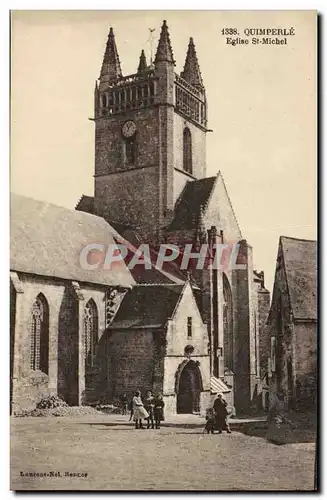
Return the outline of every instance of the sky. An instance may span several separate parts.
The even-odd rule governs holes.
[[[207,96],[209,127],[213,132],[207,134],[207,177],[222,172],[243,236],[253,248],[255,269],[265,271],[266,286],[272,291],[278,243],[280,235],[316,240],[317,209],[316,92],[316,19],[313,11],[85,11],[16,11],[12,13],[11,102],[11,191],[71,208],[75,206],[82,194],[93,195],[94,151],[94,123],[88,119],[93,116],[93,94],[95,81],[99,75],[109,27],[113,27],[124,76],[136,72],[141,50],[150,56],[149,29],[155,28],[153,50],[155,51],[163,18],[167,21],[178,74],[183,68],[189,37],[193,36]],[[295,36],[288,36],[287,45],[229,45],[221,31],[225,28],[236,28],[245,40],[244,28],[287,28],[294,28]]]

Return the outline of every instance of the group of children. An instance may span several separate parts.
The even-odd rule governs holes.
[[[126,393],[121,397],[122,413],[125,416],[129,407],[130,413],[130,421],[133,419],[135,423],[135,429],[144,429],[142,422],[142,420],[147,420],[147,429],[160,429],[161,422],[164,421],[164,406],[165,406],[162,395],[153,396],[152,391],[147,391],[146,396],[142,402],[141,391],[136,391],[130,403]],[[224,429],[227,433],[231,433],[227,418],[230,413],[227,408],[227,403],[220,393],[214,403],[212,408],[207,411],[205,430],[209,433],[213,434],[216,429],[220,434]]]
[[[121,399],[122,405],[122,413],[126,414],[129,405],[130,413],[130,420],[134,420],[136,429],[144,429],[142,422],[142,420],[147,420],[147,429],[151,428],[154,429],[160,429],[160,425],[164,418],[164,402],[161,393],[154,397],[151,391],[147,391],[147,392],[143,402],[142,400],[140,391],[136,391],[132,400],[128,406],[128,396],[124,394]]]

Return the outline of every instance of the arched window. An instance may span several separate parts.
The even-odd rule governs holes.
[[[125,141],[125,155],[126,163],[129,165],[134,165],[136,162],[137,145],[136,142],[135,137],[132,138]]]
[[[31,313],[30,332],[30,369],[35,370],[40,370],[48,375],[49,361],[49,309],[47,301],[43,294],[39,294],[33,304]]]
[[[84,310],[84,328],[85,350],[85,363],[86,367],[92,367],[94,363],[95,354],[95,350],[98,339],[98,318],[97,307],[94,301],[91,298],[87,303]]]
[[[102,104],[102,108],[106,108],[107,106],[107,99],[106,94],[104,94],[101,96]]]
[[[192,174],[192,139],[190,130],[186,127],[184,130],[183,135],[183,170],[184,170],[189,173]]]

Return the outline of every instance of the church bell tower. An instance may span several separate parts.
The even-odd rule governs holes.
[[[205,91],[193,40],[190,39],[183,71],[178,75],[175,71],[175,62],[166,20],[162,25],[154,62],[147,63],[145,53],[141,52],[137,72],[131,75],[123,76],[114,34],[110,28],[100,76],[95,85],[94,98],[95,142],[95,193],[94,206],[95,214],[105,217],[109,221],[134,226],[144,241],[159,243],[162,239],[162,231],[172,220],[176,202],[187,181],[200,179],[206,176],[205,142],[207,127],[207,107]]]

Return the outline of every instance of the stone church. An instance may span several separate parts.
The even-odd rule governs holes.
[[[261,391],[260,366],[260,332],[266,320],[270,296],[264,285],[264,274],[254,271],[252,248],[242,235],[221,173],[207,178],[206,168],[207,100],[193,39],[190,38],[183,71],[177,75],[167,24],[164,20],[154,60],[148,62],[142,50],[136,74],[123,76],[113,30],[110,28],[99,79],[95,83],[94,98],[95,149],[94,196],[82,196],[74,211],[15,195],[11,202],[11,403],[13,410],[31,407],[45,394],[57,394],[73,406],[98,400],[105,395],[113,401],[124,392],[152,390],[163,394],[167,411],[182,413],[202,412],[211,401],[213,393],[223,392],[239,414],[253,411]],[[243,266],[227,266],[216,270],[212,264],[200,269],[191,265],[185,271],[172,262],[160,270],[151,257],[150,267],[129,268],[126,261],[109,272],[103,269],[84,269],[80,264],[81,249],[93,242],[105,245],[127,243],[134,250],[142,243],[151,244],[152,256],[157,255],[160,244],[175,244],[181,249],[190,243],[194,252],[206,243],[212,259],[217,244],[238,245],[238,260]]]

